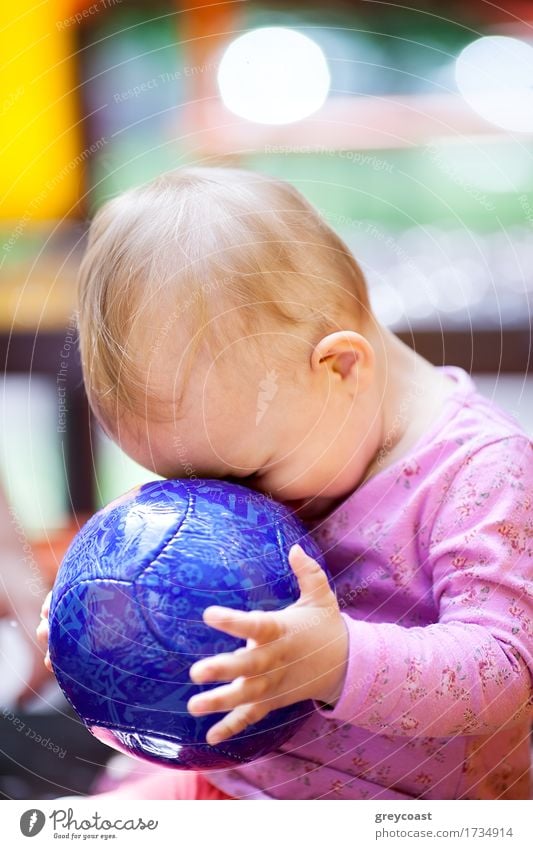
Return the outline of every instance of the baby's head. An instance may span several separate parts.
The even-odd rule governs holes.
[[[374,325],[363,275],[349,249],[294,187],[280,180],[240,170],[221,168],[185,168],[163,175],[108,202],[94,218],[80,275],[79,328],[84,375],[91,407],[109,435],[135,460],[165,477],[248,477],[246,483],[282,501],[340,497],[354,488],[379,446],[380,395],[370,329]]]

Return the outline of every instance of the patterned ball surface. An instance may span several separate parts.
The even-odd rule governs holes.
[[[313,702],[301,702],[271,711],[266,717],[228,740],[211,747],[204,739],[207,731],[223,714],[194,717],[185,708],[190,696],[221,684],[194,684],[189,677],[189,666],[199,658],[236,650],[246,642],[205,625],[201,615],[208,605],[217,604],[242,610],[279,610],[296,601],[300,592],[286,555],[296,541],[324,567],[323,557],[316,543],[289,509],[263,495],[227,481],[182,479],[151,482],[117,499],[95,515],[82,528],[67,551],[54,587],[50,612],[50,654],[54,672],[65,695],[88,729],[105,743],[134,756],[182,769],[197,770],[225,768],[256,759],[286,742],[313,712]]]

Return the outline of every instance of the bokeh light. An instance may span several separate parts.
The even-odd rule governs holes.
[[[456,64],[456,79],[459,90],[471,107],[486,120],[506,130],[528,132],[533,131],[533,47],[524,41],[506,36],[490,36],[480,38],[468,45],[459,55]]]
[[[327,98],[330,85],[330,73],[326,59],[320,47],[312,40],[296,30],[282,27],[265,27],[245,33],[230,44],[223,55],[218,72],[218,83],[222,99],[226,107],[235,114],[250,121],[262,124],[288,124],[301,120],[319,110]]]

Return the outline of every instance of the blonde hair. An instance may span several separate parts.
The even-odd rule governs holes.
[[[84,376],[90,404],[103,420],[111,421],[110,410],[137,412],[150,401],[151,411],[157,398],[149,396],[147,376],[147,342],[153,355],[173,341],[170,332],[178,325],[191,341],[180,367],[181,399],[198,345],[204,342],[211,352],[229,343],[239,333],[247,335],[261,357],[267,352],[262,334],[274,330],[274,344],[268,339],[269,356],[277,356],[280,329],[284,360],[295,355],[294,341],[302,331],[310,343],[316,343],[325,332],[341,329],[340,317],[363,323],[370,310],[364,276],[347,246],[293,186],[281,180],[248,171],[219,167],[191,167],[169,172],[106,203],[95,216],[90,229],[87,249],[80,269],[78,294],[80,346]],[[139,337],[144,334],[144,350],[140,350]]]

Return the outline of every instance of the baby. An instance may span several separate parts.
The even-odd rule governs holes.
[[[533,700],[533,445],[514,420],[478,394],[468,374],[456,367],[436,368],[399,341],[373,316],[363,274],[348,248],[293,186],[266,176],[225,168],[187,168],[162,176],[107,203],[95,217],[80,275],[79,324],[84,377],[92,409],[108,435],[139,463],[161,475],[230,478],[292,506],[322,547],[336,586],[333,593],[320,566],[296,545],[288,555],[302,592],[297,603],[276,613],[241,612],[214,606],[204,612],[207,624],[247,640],[246,649],[197,661],[189,673],[195,682],[221,682],[217,687],[190,700],[191,714],[224,713],[209,731],[207,742],[216,743],[242,730],[275,708],[305,699],[314,700],[315,711],[292,739],[272,754],[244,766],[198,774],[164,770],[116,793],[131,798],[350,799],[530,799],[529,737]]]

